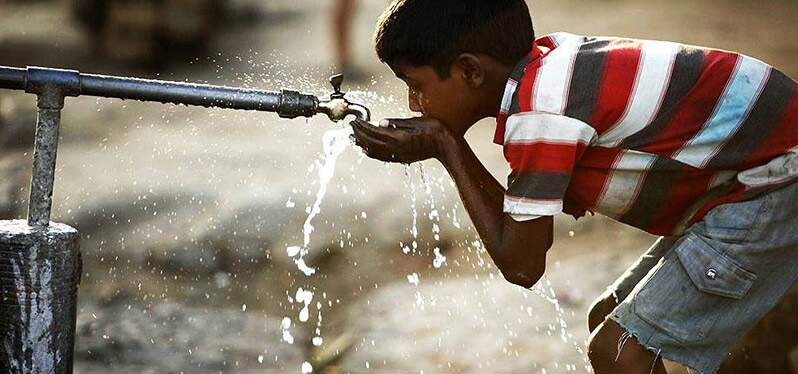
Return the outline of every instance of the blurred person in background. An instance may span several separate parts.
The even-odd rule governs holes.
[[[365,73],[356,67],[351,61],[351,33],[358,0],[334,0],[332,18],[333,33],[335,53],[335,68],[346,76],[348,80],[360,80],[365,77]]]

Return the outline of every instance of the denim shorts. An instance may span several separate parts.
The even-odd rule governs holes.
[[[661,357],[677,362],[703,374],[714,373],[735,345],[798,281],[798,182],[749,201],[721,205],[714,208],[699,222],[690,227],[682,237],[662,237],[631,267],[610,288],[619,304],[608,317],[618,323],[642,345]]]

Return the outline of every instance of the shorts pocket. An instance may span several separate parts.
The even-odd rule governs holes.
[[[744,269],[733,260],[715,249],[697,235],[688,234],[680,244],[661,261],[638,291],[634,294],[633,301],[634,310],[640,318],[661,329],[674,338],[684,343],[702,340],[707,336],[717,320],[733,310],[732,305],[737,300],[743,298],[753,285],[757,275]]]

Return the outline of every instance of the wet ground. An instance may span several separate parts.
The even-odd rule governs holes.
[[[385,298],[380,289],[409,285],[407,276],[417,275],[427,285],[498,274],[474,244],[476,237],[443,170],[432,162],[410,169],[371,162],[352,150],[343,155],[316,224],[314,262],[320,272],[309,279],[299,274],[284,254],[285,246],[300,243],[306,206],[312,203],[318,187],[314,162],[320,155],[322,134],[332,125],[324,118],[280,120],[271,114],[210,110],[90,98],[68,99],[64,117],[55,200],[55,220],[76,226],[83,234],[85,272],[81,292],[81,304],[117,302],[148,306],[169,302],[213,310],[235,311],[278,318],[297,315],[302,306],[291,299],[298,287],[315,289],[318,301],[324,299],[322,334],[328,343],[354,332],[351,311]],[[125,74],[272,89],[288,87],[319,94],[329,91],[324,79],[332,72],[327,3],[314,0],[274,0],[256,3],[256,15],[219,33],[207,55],[174,59],[158,72],[127,66],[93,54],[85,36],[50,3],[0,3],[0,65],[39,65],[75,68],[89,72]],[[791,1],[718,0],[710,1],[544,1],[531,4],[538,34],[559,31],[672,40],[741,51],[767,61],[794,77],[798,76],[798,45],[790,36],[795,35],[798,3]],[[582,346],[587,334],[580,322],[591,302],[654,238],[596,216],[578,221],[561,216],[549,262],[553,287],[565,306],[570,341],[547,335],[533,339],[542,346],[560,347],[559,351],[536,357],[536,368],[548,368],[548,372],[573,371],[556,365],[558,360],[581,361],[572,343]],[[355,61],[372,78],[345,84],[371,105],[376,117],[407,115],[403,87],[372,55],[369,36],[384,1],[363,1],[355,19]],[[23,211],[29,156],[25,149],[4,145],[0,167],[11,192],[19,217]],[[500,149],[490,143],[493,128],[485,121],[468,134],[470,143],[500,181],[506,172]],[[0,94],[0,113],[16,128],[32,119],[33,100],[26,95]],[[341,355],[327,364],[330,370],[364,372],[361,354]],[[310,341],[318,319],[313,315],[308,323],[299,325],[305,339],[294,343],[307,358],[316,350]],[[491,319],[476,302],[464,304],[473,319]],[[434,247],[440,247],[448,262],[441,268],[433,267]],[[430,369],[434,372],[478,372],[474,367]],[[400,249],[416,240],[420,251],[409,256]],[[414,206],[417,214],[418,238],[412,234]],[[424,322],[417,310],[406,315],[409,320]],[[380,315],[363,315],[356,318],[379,321]],[[275,333],[262,339],[283,344]],[[537,298],[535,308],[545,308],[547,303]],[[436,240],[433,224],[440,225],[440,237]],[[436,287],[424,287],[431,297]],[[437,209],[441,220],[429,216]],[[499,354],[498,361],[514,359]]]

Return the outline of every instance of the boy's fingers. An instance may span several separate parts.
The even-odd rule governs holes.
[[[366,155],[371,158],[383,161],[394,161],[395,157],[394,153],[387,148],[381,145],[377,144],[371,146],[361,147]]]
[[[366,154],[371,158],[387,162],[396,162],[397,158],[395,154],[389,152],[384,150],[381,150],[377,151],[367,151]]]
[[[358,120],[356,120],[351,123],[355,131],[363,136],[367,136],[374,139],[379,139],[385,141],[387,141],[393,138],[390,133],[386,131],[387,129],[374,126],[366,122]]]
[[[385,150],[389,148],[387,143],[370,135],[370,134],[363,132],[360,127],[353,127],[354,132],[355,136],[355,144],[360,147],[366,152],[366,154],[372,157],[372,154],[382,154]]]
[[[381,126],[375,126],[363,121],[355,120],[357,121],[353,121],[353,126],[356,126],[363,130],[363,132],[371,135],[372,137],[380,139],[387,142],[397,142],[406,134],[408,129],[414,128],[415,126],[409,123],[396,122],[395,120],[385,120],[381,121]]]
[[[354,127],[356,145],[362,148],[364,152],[368,157],[379,160],[389,162],[397,162],[400,158],[396,153],[396,149],[380,139],[376,139],[370,135],[362,132],[361,127]]]
[[[369,143],[374,141],[375,139],[373,135],[365,129],[367,125],[368,126],[372,126],[367,124],[365,125],[360,121],[352,121],[350,124],[352,127],[356,142],[357,145],[362,145],[362,143]]]
[[[364,125],[363,130],[371,135],[376,138],[382,139],[389,142],[395,140],[398,134],[396,128],[389,127],[365,126]]]
[[[376,142],[377,140],[370,134],[366,132],[357,124],[353,123],[352,126],[355,139],[355,144],[361,147],[367,146]]]
[[[380,122],[380,126],[383,127],[395,129],[410,129],[418,127],[418,120],[415,118],[410,118],[406,119],[384,119]]]

